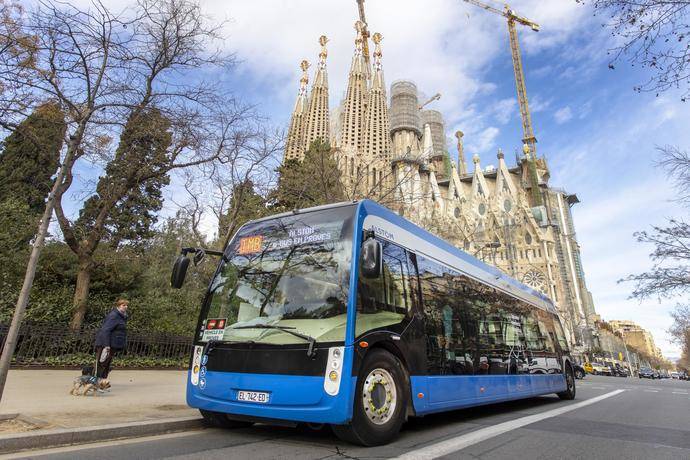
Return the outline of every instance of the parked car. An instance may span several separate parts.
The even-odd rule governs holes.
[[[583,366],[579,364],[574,364],[573,367],[575,379],[582,379],[586,376],[586,372]]]
[[[611,369],[607,366],[599,363],[591,363],[593,369],[592,373],[595,375],[612,375]]]
[[[626,368],[617,364],[615,366],[611,367],[612,373],[614,376],[621,377],[626,377],[630,376],[629,370]]]
[[[680,379],[680,374],[681,373],[673,371],[675,372],[671,372],[670,375],[672,379]]]
[[[641,367],[638,374],[639,378],[659,379],[660,377],[659,373],[657,371],[647,367]]]

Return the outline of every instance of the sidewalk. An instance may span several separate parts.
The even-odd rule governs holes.
[[[199,412],[186,406],[185,397],[186,371],[151,370],[122,370],[114,369],[109,377],[113,388],[109,392],[96,394],[95,396],[73,396],[69,394],[74,379],[81,373],[77,370],[10,370],[0,408],[0,414],[9,414],[16,413],[47,423],[42,429],[86,427],[182,417],[199,417]]]

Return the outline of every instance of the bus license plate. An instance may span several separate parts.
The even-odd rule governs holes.
[[[269,393],[263,392],[246,391],[240,390],[237,395],[237,399],[240,401],[244,401],[258,403],[267,403],[269,398]]]

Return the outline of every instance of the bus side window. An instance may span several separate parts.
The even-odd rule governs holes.
[[[409,311],[412,304],[410,295],[409,274],[406,251],[396,245],[388,242],[382,242],[383,266],[383,274],[379,278],[371,279],[359,276],[357,309],[356,334],[358,336],[367,331],[377,328],[396,324],[402,321]]]
[[[568,352],[569,348],[566,340],[565,335],[558,317],[554,315],[553,318],[554,327],[558,343],[559,343],[560,347],[563,352]]]

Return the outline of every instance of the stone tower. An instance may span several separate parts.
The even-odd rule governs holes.
[[[373,73],[364,122],[361,147],[363,161],[371,165],[371,183],[373,187],[382,186],[384,182],[388,182],[391,158],[390,153],[389,122],[385,84],[381,59],[382,55],[381,46],[382,35],[376,32],[372,38],[375,45],[373,56]]]
[[[319,38],[321,49],[319,56],[319,60],[315,74],[310,96],[309,105],[304,132],[304,141],[303,148],[305,152],[314,140],[319,139],[325,142],[330,142],[330,136],[329,101],[328,84],[328,77],[326,64],[327,52],[326,45],[328,41],[327,37],[324,35]]]
[[[401,157],[410,154],[418,156],[420,152],[420,148],[419,141],[422,135],[420,117],[418,107],[419,103],[416,85],[410,81],[396,81],[391,86],[391,98],[390,133],[392,144],[392,153],[394,157]]]
[[[363,54],[362,23],[358,20],[356,24],[357,36],[355,42],[355,50],[350,69],[346,94],[343,106],[341,133],[341,147],[349,153],[351,151],[360,152],[362,147],[364,119],[366,111],[365,107],[367,100],[368,83],[367,78],[367,66]]]
[[[300,80],[300,87],[295,105],[292,114],[287,136],[284,161],[291,160],[300,160],[303,158],[305,141],[304,136],[306,124],[305,116],[307,113],[308,103],[307,94],[308,76],[307,71],[309,67],[308,61],[304,60],[300,64],[302,71],[302,76]]]

